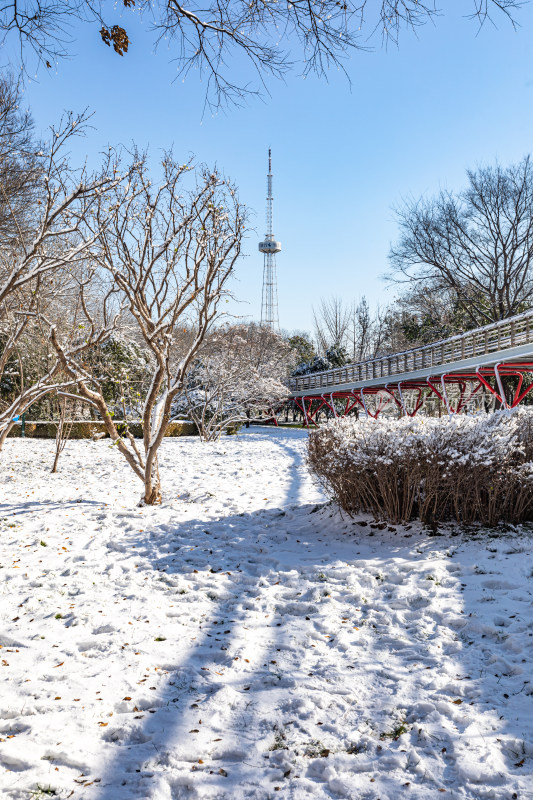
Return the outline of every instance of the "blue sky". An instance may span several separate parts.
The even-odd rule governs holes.
[[[73,149],[73,158],[94,160],[107,143],[149,145],[154,149],[173,145],[178,157],[195,154],[198,160],[217,165],[239,185],[241,199],[254,211],[257,234],[248,239],[248,257],[239,264],[234,290],[240,302],[232,306],[235,312],[256,320],[260,314],[262,259],[256,246],[264,231],[267,148],[272,146],[274,173],[274,231],[284,248],[278,259],[279,323],[286,329],[312,329],[312,306],[325,296],[338,295],[349,301],[365,295],[372,306],[389,303],[395,294],[383,281],[389,247],[396,235],[393,207],[408,197],[464,185],[466,168],[499,160],[503,165],[518,160],[533,148],[533,6],[527,5],[516,13],[520,26],[516,32],[503,16],[481,29],[463,16],[466,3],[452,2],[444,17],[414,33],[403,32],[399,46],[383,50],[377,37],[374,52],[355,52],[347,65],[352,87],[339,72],[330,73],[328,81],[290,76],[285,83],[271,81],[265,100],[250,99],[244,107],[212,115],[204,112],[204,86],[194,73],[184,82],[175,79],[176,69],[165,47],[154,54],[150,38],[133,24],[129,30],[133,40],[129,53],[121,59],[100,42],[96,27],[80,31],[75,57],[27,85],[26,96],[40,131],[55,121],[64,110],[92,109],[95,129]]]

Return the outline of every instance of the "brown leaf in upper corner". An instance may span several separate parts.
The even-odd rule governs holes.
[[[128,51],[130,41],[126,31],[121,26],[114,25],[109,29],[103,26],[100,30],[100,34],[103,42],[109,47],[113,42],[113,48],[115,52],[121,56]]]

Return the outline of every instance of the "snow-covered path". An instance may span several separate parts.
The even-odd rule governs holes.
[[[378,800],[450,798],[533,799],[533,541],[527,535],[430,537],[416,528],[379,529],[361,521],[343,520],[326,502],[304,468],[305,432],[258,429],[208,446],[195,439],[166,440],[163,447],[164,505],[158,509],[136,507],[141,485],[107,442],[69,442],[57,475],[50,475],[53,442],[9,440],[0,462],[0,678],[0,789],[2,798],[71,797],[86,800],[242,800],[340,798]]]

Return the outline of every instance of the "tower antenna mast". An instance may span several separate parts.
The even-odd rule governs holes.
[[[269,147],[268,157],[267,192],[266,217],[267,228],[264,241],[259,243],[259,251],[264,254],[262,301],[261,312],[261,324],[274,330],[279,330],[276,264],[276,253],[281,252],[281,243],[275,240],[273,232],[273,212],[272,169],[271,150]]]

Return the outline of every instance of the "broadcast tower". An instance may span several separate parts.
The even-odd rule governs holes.
[[[268,156],[267,195],[266,216],[267,229],[264,241],[259,243],[259,249],[264,255],[263,281],[261,315],[261,324],[275,330],[279,329],[276,266],[276,253],[281,252],[281,243],[275,240],[273,233],[273,203],[272,184],[271,149],[269,149]]]

